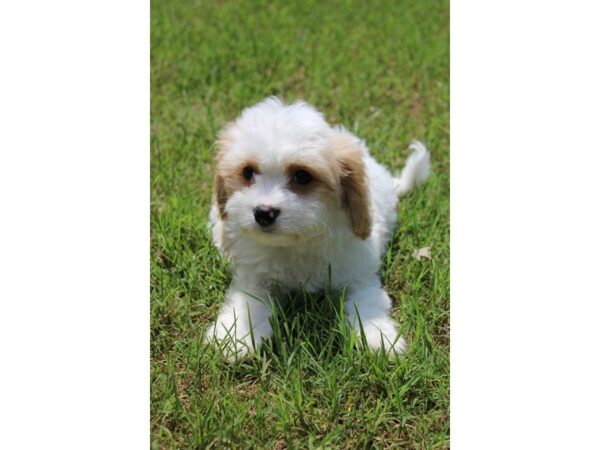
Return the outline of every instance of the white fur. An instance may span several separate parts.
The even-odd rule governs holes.
[[[241,356],[272,334],[269,321],[272,286],[291,290],[303,287],[310,292],[321,290],[327,285],[330,266],[332,286],[347,289],[345,312],[350,323],[356,330],[360,329],[357,311],[369,346],[377,350],[383,345],[387,352],[403,353],[406,345],[390,315],[391,302],[377,275],[381,257],[396,225],[396,209],[398,198],[426,179],[430,170],[429,153],[423,144],[414,141],[411,145],[413,150],[400,177],[394,178],[389,171],[372,158],[365,143],[343,128],[328,126],[320,112],[302,101],[286,106],[278,98],[270,98],[244,111],[229,129],[230,147],[226,157],[242,161],[250,157],[258,160],[261,172],[253,185],[236,192],[228,200],[226,205],[227,219],[221,220],[216,204],[211,207],[210,221],[214,243],[230,262],[234,278],[226,294],[226,301],[216,321],[209,329],[208,338],[219,340],[231,356]],[[372,232],[366,240],[353,234],[348,218],[342,207],[331,208],[312,198],[298,195],[287,188],[288,179],[282,167],[300,155],[309,155],[314,164],[324,164],[323,156],[329,151],[332,137],[340,134],[350,137],[362,151],[369,181],[372,222]],[[275,232],[266,234],[255,222],[252,211],[259,203],[281,208]]]

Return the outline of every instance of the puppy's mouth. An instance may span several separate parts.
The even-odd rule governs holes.
[[[297,233],[289,233],[283,232],[275,225],[268,227],[262,227],[258,226],[250,229],[243,229],[245,235],[250,239],[258,242],[264,245],[281,247],[293,245],[301,242],[301,235]]]

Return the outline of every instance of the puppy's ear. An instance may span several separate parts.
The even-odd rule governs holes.
[[[226,187],[225,180],[221,166],[226,152],[231,141],[230,133],[233,125],[230,123],[225,126],[219,133],[217,140],[218,154],[217,152],[216,159],[217,164],[216,173],[214,180],[214,196],[213,201],[218,207],[219,215],[222,220],[226,220],[227,214],[225,208],[229,195]]]
[[[365,239],[371,234],[372,222],[370,207],[370,201],[369,188],[363,153],[353,140],[352,138],[342,135],[335,138],[333,149],[340,168],[341,201],[350,221],[353,233],[360,238]]]
[[[226,189],[224,180],[222,176],[217,173],[214,179],[214,202],[217,206],[221,220],[226,220],[227,214],[225,208],[228,199],[228,195]]]

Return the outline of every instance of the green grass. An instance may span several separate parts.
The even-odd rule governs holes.
[[[448,1],[316,2],[219,2],[180,0],[152,1],[151,238],[151,427],[153,448],[447,448],[449,444],[449,19]],[[218,352],[201,344],[204,328],[215,318],[232,274],[212,245],[206,223],[211,196],[216,134],[220,127],[246,107],[274,93],[289,101],[302,97],[324,112],[330,123],[341,123],[366,140],[376,158],[392,169],[400,169],[407,155],[407,145],[414,137],[425,142],[433,154],[433,173],[427,184],[403,200],[399,208],[400,224],[382,264],[381,277],[394,302],[394,315],[410,345],[406,356],[395,362],[355,347],[339,314],[342,292],[330,292],[319,296],[296,295],[274,319],[276,335],[258,356],[231,365],[222,360]],[[431,246],[432,259],[417,261],[410,253],[423,246]]]

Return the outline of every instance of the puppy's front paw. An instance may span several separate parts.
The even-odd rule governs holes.
[[[208,327],[205,337],[205,342],[217,346],[222,352],[224,357],[230,362],[234,361],[245,356],[253,349],[251,340],[239,333],[236,327],[218,320]]]
[[[398,333],[396,325],[391,318],[384,317],[375,319],[362,324],[364,335],[367,343],[370,348],[377,351],[383,347],[384,351],[391,357],[403,354],[406,350],[406,341]],[[360,328],[356,330],[360,335]]]
[[[205,336],[205,341],[215,345],[222,351],[225,358],[230,362],[244,357],[259,348],[263,340],[267,338],[271,335],[271,328],[269,323],[262,323],[258,326],[254,326],[251,331],[249,323],[239,320],[231,320],[227,317],[219,317],[216,322],[212,323],[209,327]]]

